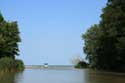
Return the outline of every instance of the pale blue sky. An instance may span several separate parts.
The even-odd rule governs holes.
[[[105,6],[106,0],[0,0],[0,9],[2,13],[6,20],[11,21],[18,21],[19,28],[21,33],[20,35],[22,39],[22,41],[20,44],[20,56],[16,58],[22,59],[24,61],[25,65],[38,65],[42,64],[46,62],[50,64],[51,65],[71,65],[71,58],[75,56],[75,55],[79,55],[83,57],[85,57],[85,55],[82,50],[83,46],[83,41],[81,37],[82,33],[83,33],[92,25],[99,22],[100,18],[100,14],[102,13],[101,9]]]

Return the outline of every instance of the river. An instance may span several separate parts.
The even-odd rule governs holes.
[[[0,74],[0,83],[125,83],[125,74],[119,73],[105,72],[89,70],[90,69],[25,69],[23,72],[13,73]]]

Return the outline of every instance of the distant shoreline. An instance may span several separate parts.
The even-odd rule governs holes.
[[[75,69],[73,65],[48,65],[48,67],[44,67],[44,65],[25,65],[25,68],[28,69]]]

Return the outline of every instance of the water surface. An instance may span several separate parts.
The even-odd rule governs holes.
[[[25,69],[23,72],[13,73],[0,74],[0,83],[125,83],[125,74],[118,73],[104,72],[96,71],[85,69]]]

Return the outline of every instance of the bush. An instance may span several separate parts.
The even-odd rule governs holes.
[[[83,61],[79,61],[81,62],[77,62],[79,63],[76,65],[75,64],[75,68],[88,68],[89,64]]]
[[[24,64],[22,60],[15,60],[16,66],[16,68],[20,71],[24,70],[25,66],[24,68]]]
[[[20,60],[15,60],[11,58],[5,57],[6,58],[1,58],[0,61],[0,72],[9,72],[20,71],[24,69],[24,65],[22,61]]]
[[[14,60],[10,58],[1,58],[0,61],[0,71],[5,71],[3,72],[12,71],[12,67],[14,67],[15,63],[14,65]]]

